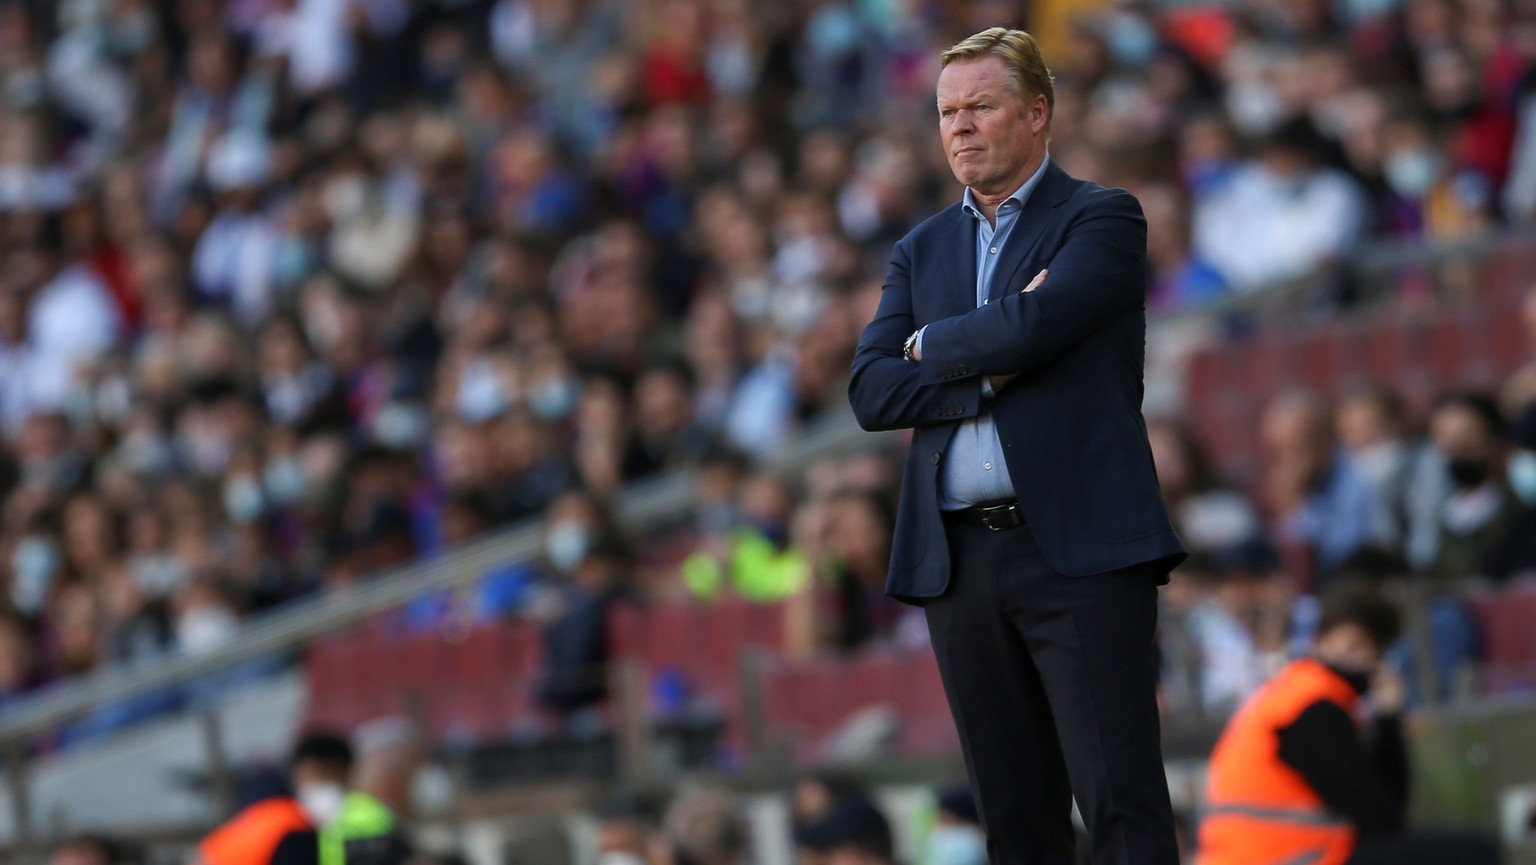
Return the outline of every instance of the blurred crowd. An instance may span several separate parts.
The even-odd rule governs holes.
[[[1331,403],[1303,390],[1273,396],[1257,421],[1255,433],[1263,455],[1258,477],[1224,478],[1192,431],[1177,419],[1155,420],[1148,431],[1164,496],[1192,555],[1176,573],[1164,599],[1170,616],[1164,629],[1164,697],[1172,708],[1223,718],[1288,660],[1304,654],[1316,623],[1316,594],[1341,580],[1360,579],[1383,584],[1409,612],[1414,632],[1393,650],[1390,662],[1411,677],[1415,700],[1430,703],[1470,696],[1479,685],[1473,673],[1486,657],[1480,623],[1469,597],[1536,572],[1536,298],[1534,291],[1525,304],[1529,363],[1511,375],[1501,393],[1461,392],[1445,394],[1420,414],[1390,384],[1363,385]]]
[[[673,793],[629,793],[613,795],[591,811],[593,865],[740,865],[768,861],[809,865],[986,865],[986,843],[969,789],[963,784],[939,787],[892,808],[856,777],[832,771],[798,777],[780,797],[787,821],[774,829],[772,838],[763,837],[764,823],[753,821],[747,800],[723,788],[696,785]],[[82,836],[55,845],[48,865],[147,865],[154,861],[135,848],[101,836]],[[397,855],[367,860],[385,865],[460,865],[468,861],[461,852],[401,852]],[[536,855],[540,861],[569,861],[551,847],[520,849],[514,841],[507,849],[508,862]]]
[[[959,198],[937,147],[930,98],[938,50],[985,25],[1065,20],[1045,47],[1058,79],[1051,157],[1072,173],[1134,190],[1149,214],[1154,310],[1187,309],[1324,266],[1373,237],[1439,241],[1536,216],[1536,5],[1512,0],[1368,0],[1194,4],[891,0],[630,0],[6,0],[0,17],[0,703],[78,672],[222,644],[248,615],[345,586],[520,519],[544,515],[550,528],[544,560],[497,569],[469,591],[424,598],[404,615],[411,628],[523,614],[547,623],[547,702],[569,709],[594,698],[581,671],[602,657],[605,605],[623,594],[807,598],[803,644],[852,646],[875,635],[920,642],[921,624],[879,597],[894,489],[882,456],[817,467],[792,483],[756,467],[807,420],[842,405],[850,353],[875,304],[890,245],[915,222]],[[1447,540],[1483,523],[1465,449],[1486,452],[1483,480],[1501,477],[1507,428],[1475,399],[1437,409],[1428,446],[1385,393],[1337,408],[1288,399],[1261,426],[1278,462],[1259,512],[1282,517],[1279,541],[1309,544],[1322,574],[1341,569],[1364,538],[1401,551],[1413,569],[1463,573],[1481,552]],[[685,544],[624,544],[603,514],[620,486],[684,464],[702,467],[702,497]],[[1191,540],[1244,508],[1199,467],[1197,447],[1158,431],[1168,487]]]

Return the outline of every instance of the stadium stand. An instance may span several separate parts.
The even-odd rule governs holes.
[[[302,726],[358,730],[382,716],[417,717],[436,753],[466,755],[623,735],[628,711],[659,730],[678,717],[698,724],[686,765],[741,772],[763,747],[795,766],[822,762],[850,723],[888,706],[901,720],[879,746],[898,756],[954,755],[921,616],[880,597],[899,442],[853,436],[843,408],[847,365],[895,238],[958,195],[933,144],[930,61],[938,49],[999,16],[1037,29],[1058,77],[1051,157],[1075,174],[1133,190],[1149,216],[1153,347],[1185,321],[1204,333],[1174,377],[1183,401],[1155,419],[1188,433],[1185,452],[1153,442],[1166,494],[1198,559],[1166,592],[1169,726],[1207,715],[1207,687],[1251,690],[1307,637],[1311,591],[1341,571],[1365,572],[1434,604],[1419,629],[1420,707],[1459,697],[1432,684],[1445,666],[1477,665],[1479,695],[1522,700],[1536,685],[1530,555],[1514,542],[1531,524],[1532,405],[1536,405],[1536,37],[1531,4],[1464,0],[1095,4],[1078,0],[768,4],[740,0],[163,0],[7,0],[0,16],[0,716],[40,764],[125,741],[122,734],[302,674]],[[1479,447],[1435,419],[1449,394],[1495,396],[1501,414],[1483,488],[1510,504],[1505,545],[1478,536],[1495,565],[1441,579],[1442,540],[1486,525],[1476,518],[1449,523],[1447,461]],[[1340,512],[1277,467],[1338,455],[1334,475],[1362,475]],[[1367,384],[1385,388],[1401,417],[1361,432],[1347,405]],[[539,777],[622,764],[572,747],[533,767]],[[1303,388],[1321,411],[1286,428],[1268,409]],[[1320,513],[1358,531],[1344,543],[1301,528]],[[487,783],[528,768],[515,753],[484,762]],[[794,457],[805,437],[830,431],[838,446]],[[606,693],[621,667],[638,677],[638,694]],[[626,516],[649,488],[662,490],[644,522]],[[139,692],[112,691],[114,681],[158,683]],[[764,567],[745,578],[738,551]]]

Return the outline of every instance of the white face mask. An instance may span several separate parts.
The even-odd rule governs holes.
[[[941,825],[934,828],[929,840],[930,862],[934,865],[985,865],[988,861],[985,839],[976,827],[964,825]]]
[[[296,796],[303,811],[316,826],[323,826],[329,823],[339,815],[344,804],[346,792],[340,783],[327,783],[312,783],[299,786]]]

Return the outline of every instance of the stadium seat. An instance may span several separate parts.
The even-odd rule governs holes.
[[[899,722],[894,748],[904,756],[952,753],[959,745],[932,652],[877,649],[848,656],[831,656],[793,663],[781,663],[771,666],[764,676],[765,713],[770,739],[788,742],[798,762],[813,763],[825,758],[823,750],[829,738],[858,713],[880,706],[893,710]]]
[[[1485,693],[1496,694],[1518,690],[1526,692],[1536,691],[1536,580],[1528,578],[1494,590],[1476,593],[1470,597],[1471,606],[1484,631],[1485,653],[1482,687]]]

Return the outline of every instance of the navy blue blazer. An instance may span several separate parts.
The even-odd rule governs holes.
[[[920,224],[896,244],[876,316],[863,332],[853,363],[849,397],[859,423],[867,430],[914,429],[904,473],[886,592],[909,603],[943,594],[950,579],[948,547],[937,498],[939,469],[956,422],[990,411],[1023,512],[1049,567],[1069,577],[1087,576],[1153,563],[1163,576],[1186,555],[1162,502],[1141,411],[1146,341],[1146,223],[1138,201],[1127,192],[1072,178],[1052,162],[1027,202],[1001,257],[986,305],[976,307],[975,220],[956,204]],[[925,324],[923,356],[918,364],[902,359],[906,337]],[[981,396],[981,376],[1019,374],[988,401]],[[1042,286],[1027,294],[1023,289],[1043,267],[1050,271]]]

